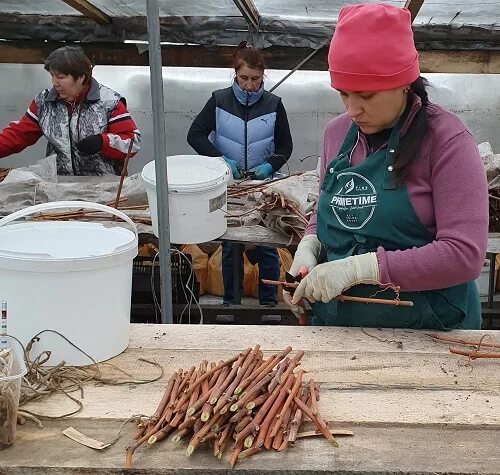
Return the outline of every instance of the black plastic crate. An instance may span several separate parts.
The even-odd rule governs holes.
[[[145,257],[137,256],[133,262],[132,297],[132,303],[138,303],[142,304],[154,302],[153,296],[152,275],[154,272],[154,292],[159,303],[161,299],[160,267],[158,258],[153,262],[153,257]],[[172,300],[174,304],[186,304],[190,302],[191,295],[186,286],[190,289],[196,299],[199,300],[200,287],[193,270],[192,276],[191,273],[191,255],[182,256],[178,253],[173,252],[171,258]]]

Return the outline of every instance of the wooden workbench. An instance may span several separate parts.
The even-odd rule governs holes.
[[[477,360],[466,366],[467,359],[448,353],[449,345],[432,341],[420,331],[357,329],[310,327],[132,325],[130,345],[127,351],[110,361],[135,377],[153,377],[159,370],[137,359],[141,357],[161,363],[166,371],[163,380],[145,385],[99,386],[89,385],[85,392],[83,412],[70,419],[45,422],[43,430],[28,422],[19,428],[16,444],[0,453],[0,474],[104,474],[127,473],[209,475],[230,473],[229,464],[200,449],[189,458],[185,456],[186,443],[174,446],[169,439],[154,447],[142,446],[135,454],[133,471],[123,472],[124,450],[133,428],[129,423],[116,444],[102,451],[86,448],[63,436],[60,431],[70,426],[101,441],[113,440],[122,422],[135,413],[152,414],[163,392],[167,376],[180,367],[187,368],[203,359],[214,360],[224,359],[242,349],[259,343],[266,352],[284,349],[288,345],[305,351],[302,365],[320,384],[320,411],[332,426],[354,430],[354,437],[339,438],[340,448],[334,449],[321,438],[301,439],[295,447],[281,453],[266,451],[239,463],[234,470],[247,474],[381,474],[385,473],[416,474],[500,474],[500,360]],[[56,416],[74,408],[65,397],[54,396],[25,408]],[[478,339],[487,332],[500,341],[500,331],[456,331],[447,334]]]

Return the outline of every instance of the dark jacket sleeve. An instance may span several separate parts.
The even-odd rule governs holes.
[[[203,109],[197,116],[193,122],[188,132],[187,141],[189,144],[198,154],[208,156],[220,156],[222,155],[210,141],[208,137],[216,127],[216,104],[213,95],[207,102]]]
[[[270,156],[267,160],[272,166],[274,171],[279,170],[288,160],[292,154],[293,146],[291,134],[286,111],[281,101],[280,101],[277,112],[274,135],[275,145],[275,150],[274,155]]]

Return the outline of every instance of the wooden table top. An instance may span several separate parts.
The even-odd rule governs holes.
[[[82,446],[62,435],[61,431],[71,426],[88,436],[105,442],[114,438],[123,421],[135,414],[151,415],[159,402],[167,380],[175,370],[197,364],[203,359],[211,361],[224,359],[247,347],[259,344],[266,353],[292,346],[294,351],[305,350],[302,368],[320,384],[319,410],[332,427],[354,430],[354,436],[339,438],[340,448],[333,449],[323,438],[300,439],[295,446],[283,452],[265,451],[237,464],[234,470],[250,474],[285,474],[366,473],[370,474],[393,473],[470,473],[491,474],[500,472],[500,359],[472,360],[449,353],[449,344],[432,341],[423,331],[320,327],[174,325],[138,325],[131,325],[131,338],[128,350],[109,361],[137,378],[152,378],[159,370],[137,358],[144,358],[161,364],[165,371],[163,379],[153,383],[141,385],[131,383],[117,386],[86,385],[82,412],[68,419],[45,421],[43,430],[30,422],[18,427],[18,436],[14,445],[0,453],[0,474],[78,474],[85,473],[108,474],[123,473],[124,449],[130,440],[134,425],[127,423],[118,442],[105,450],[99,451]],[[127,473],[211,475],[229,473],[229,464],[200,448],[188,459],[185,454],[187,442],[175,445],[168,439],[154,446],[141,446],[134,455],[134,471]],[[23,407],[35,412],[56,416],[74,409],[74,405],[64,396],[56,395]],[[490,334],[500,343],[500,331],[453,331],[446,335],[479,340],[483,334]],[[111,376],[119,374],[103,365],[103,374]]]

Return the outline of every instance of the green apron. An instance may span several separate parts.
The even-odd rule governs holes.
[[[350,166],[350,156],[359,138],[358,126],[352,124],[337,157],[329,164],[322,186],[318,204],[317,237],[327,248],[327,261],[333,261],[353,255],[376,251],[379,245],[388,251],[404,250],[429,244],[435,239],[420,221],[410,201],[406,186],[395,183],[393,176],[394,153],[399,143],[401,120],[393,129],[386,149],[377,151],[355,166]],[[478,292],[474,280],[466,283],[443,289],[415,292],[400,292],[400,299],[414,301],[414,307],[407,307],[332,301],[326,303],[318,302],[312,305],[314,315],[312,325],[326,325],[450,330],[455,328],[479,329],[481,312]],[[361,284],[344,291],[346,295],[370,297],[380,290],[378,286]],[[393,289],[378,293],[375,298],[396,298]]]

